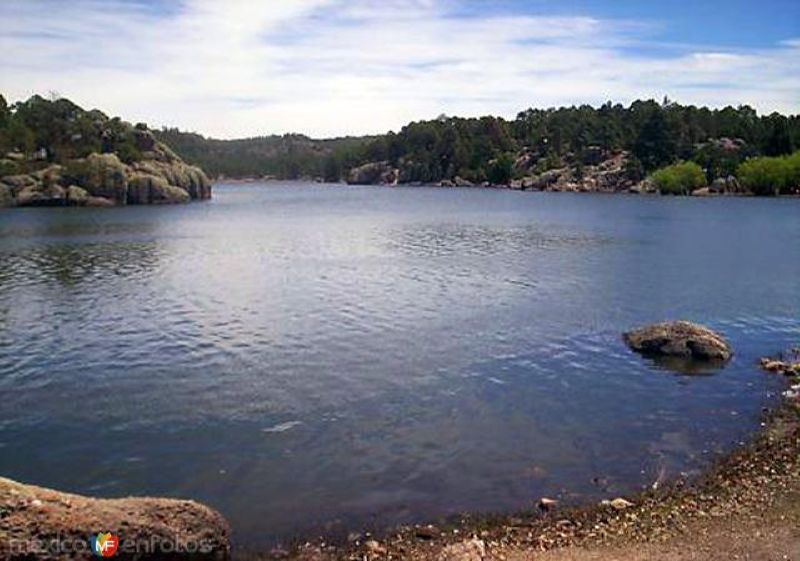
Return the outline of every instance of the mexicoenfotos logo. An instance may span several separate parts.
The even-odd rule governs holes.
[[[98,533],[97,535],[91,536],[89,541],[93,552],[97,557],[111,557],[115,555],[119,547],[119,540],[118,536],[114,535],[110,533]]]

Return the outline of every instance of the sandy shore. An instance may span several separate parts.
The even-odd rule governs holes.
[[[363,536],[344,545],[330,545],[323,542],[301,544],[287,551],[273,551],[268,554],[234,556],[246,560],[282,559],[310,561],[395,559],[426,561],[545,561],[620,561],[740,559],[767,560],[800,560],[800,397],[787,397],[779,408],[765,415],[763,429],[747,444],[720,461],[702,477],[691,481],[682,480],[610,504],[561,509],[558,505],[543,505],[518,515],[476,519],[465,518],[446,527],[423,526],[404,528],[383,536]]]

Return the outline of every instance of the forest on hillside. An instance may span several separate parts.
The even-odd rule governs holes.
[[[276,135],[232,140],[221,140],[205,137],[196,133],[183,132],[174,128],[164,128],[154,133],[160,140],[172,147],[188,161],[196,162],[212,176],[237,178],[269,176],[279,179],[324,178],[337,182],[350,167],[359,163],[362,150],[375,137],[350,137],[316,140],[301,134]]]
[[[779,156],[791,153],[800,146],[800,117],[777,114],[760,115],[750,106],[715,109],[678,104],[665,99],[661,104],[652,100],[634,102],[627,107],[609,102],[597,108],[587,106],[524,110],[513,121],[495,117],[466,118],[442,116],[437,119],[410,123],[398,131],[374,137],[316,140],[300,135],[288,135],[236,140],[215,140],[173,129],[163,130],[158,135],[185,159],[201,166],[211,174],[232,177],[272,176],[280,179],[319,178],[330,182],[346,178],[348,170],[365,163],[382,161],[399,169],[401,182],[436,182],[459,177],[474,183],[484,182],[503,183],[515,178],[514,164],[523,156],[539,173],[565,165],[580,165],[591,162],[598,150],[627,150],[633,155],[628,164],[632,177],[642,177],[656,169],[680,161],[694,161],[704,169],[710,181],[733,173],[742,162],[755,156]]]

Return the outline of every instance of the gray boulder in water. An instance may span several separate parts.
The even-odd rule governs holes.
[[[721,335],[706,327],[686,321],[672,321],[655,324],[624,333],[623,338],[629,347],[635,351],[650,356],[665,356],[680,357],[704,360],[727,361],[733,354],[731,346]]]

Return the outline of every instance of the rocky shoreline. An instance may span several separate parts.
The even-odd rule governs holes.
[[[283,560],[300,561],[368,560],[455,561],[510,561],[515,559],[616,560],[735,558],[730,552],[718,550],[730,545],[733,551],[753,552],[747,547],[778,549],[783,555],[800,552],[800,535],[791,532],[800,522],[800,399],[787,397],[776,410],[766,413],[761,430],[750,443],[721,460],[698,480],[681,479],[665,485],[654,484],[650,490],[633,496],[611,498],[594,505],[561,508],[556,500],[542,499],[528,511],[507,516],[483,517],[465,517],[446,526],[419,526],[402,528],[391,534],[373,536],[365,533],[345,545],[331,545],[322,540],[300,544],[290,549],[242,556],[249,561]],[[738,543],[727,534],[716,536],[721,525],[736,534],[754,518],[776,526],[752,530],[768,536],[770,531],[789,533],[788,542]],[[705,556],[695,552],[709,547],[717,549]],[[738,540],[750,541],[751,537],[745,533]]]
[[[698,479],[681,479],[668,483],[656,480],[647,491],[624,497],[609,497],[598,504],[563,508],[556,499],[542,498],[526,511],[508,515],[463,517],[441,526],[423,525],[401,528],[380,535],[352,534],[345,543],[331,543],[324,538],[262,553],[231,552],[230,529],[221,514],[195,502],[152,498],[96,499],[31,486],[0,478],[0,560],[63,559],[63,552],[44,549],[31,555],[30,547],[52,547],[53,543],[82,543],[84,548],[71,556],[74,560],[94,558],[87,546],[87,532],[117,532],[123,548],[140,544],[135,552],[121,549],[120,559],[218,559],[310,561],[358,560],[467,561],[510,561],[518,559],[617,560],[730,558],[764,550],[783,555],[800,552],[800,455],[800,347],[780,356],[762,359],[760,365],[767,375],[785,376],[789,385],[778,408],[765,412],[761,430],[747,444],[727,455]],[[669,328],[682,345],[660,346],[657,352],[686,353],[682,343],[688,338],[716,335],[695,329],[687,333],[686,322],[671,322],[636,331],[649,334]],[[683,556],[701,549],[710,552],[708,557]],[[725,340],[714,340],[714,345],[727,348]],[[751,539],[743,527],[761,539]]]
[[[789,384],[781,403],[773,411],[765,411],[761,429],[750,442],[721,459],[698,479],[681,479],[665,484],[658,480],[646,491],[627,497],[610,497],[597,504],[562,508],[557,500],[543,497],[526,512],[494,516],[467,516],[443,526],[421,525],[403,528],[382,535],[354,534],[347,544],[331,544],[322,539],[264,553],[241,556],[249,561],[284,560],[290,561],[379,560],[443,561],[502,561],[540,559],[619,561],[623,560],[733,558],[734,552],[716,551],[708,557],[692,557],[693,549],[730,547],[747,555],[750,547],[800,552],[800,533],[790,531],[800,527],[800,349],[794,349],[789,356],[762,359],[761,368],[771,375],[785,375]],[[750,524],[771,524],[777,526],[753,529],[766,537],[761,543],[745,535],[737,540],[741,527]],[[769,537],[772,530],[781,532],[781,540]]]
[[[459,176],[432,183],[409,181],[400,169],[393,167],[386,161],[368,163],[351,169],[347,177],[347,183],[357,185],[467,187],[475,187],[544,192],[603,193],[658,194],[658,190],[648,178],[642,179],[632,168],[632,154],[624,150],[603,151],[598,149],[586,164],[565,164],[543,171],[537,169],[537,160],[528,154],[521,154],[513,164],[514,178],[506,183],[498,184],[487,182],[475,183]],[[734,176],[716,179],[710,185],[691,191],[692,196],[713,196],[718,195],[745,196],[750,194]]]

